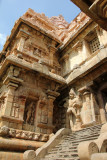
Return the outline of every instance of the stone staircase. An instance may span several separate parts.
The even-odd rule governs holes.
[[[77,149],[78,144],[81,142],[86,141],[93,140],[97,139],[100,133],[100,130],[102,125],[94,125],[96,126],[88,127],[79,131],[73,132],[73,133],[68,135],[64,135],[61,139],[60,143],[53,148],[48,153],[44,158],[41,158],[41,160],[79,160]]]

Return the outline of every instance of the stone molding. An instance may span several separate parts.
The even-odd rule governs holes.
[[[19,58],[13,55],[9,55],[4,62],[1,68],[0,69],[0,75],[2,75],[7,65],[11,64],[9,63],[13,64],[15,63],[16,65],[23,68],[23,69],[32,70],[36,71],[46,76],[47,76],[47,78],[57,81],[57,82],[62,84],[66,84],[66,80],[62,77],[58,75],[46,70],[46,68],[42,65],[38,63],[35,62],[35,63],[31,65],[28,61],[27,63],[26,61]]]
[[[44,134],[38,133],[27,131],[15,129],[13,128],[9,128],[5,126],[4,126],[0,128],[0,135],[3,137],[7,137],[21,139],[34,141],[47,142],[49,139],[49,134]]]
[[[62,136],[65,135],[67,135],[72,132],[70,131],[72,130],[63,128],[58,131],[57,132],[54,136],[51,137],[49,141],[40,148],[35,151],[31,150],[25,151],[23,157],[24,160],[30,160],[28,159],[33,160],[40,160],[40,158],[42,158],[46,155],[49,150],[51,150],[51,148],[55,147],[59,142]]]
[[[70,74],[66,80],[67,84],[75,83],[73,82],[75,81],[79,78],[84,76],[97,66],[98,66],[102,63],[106,61],[107,61],[107,56],[106,49],[103,49],[99,51],[99,53],[90,59],[82,65],[80,66],[81,67],[74,70]]]

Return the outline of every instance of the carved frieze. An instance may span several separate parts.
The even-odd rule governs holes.
[[[20,107],[18,103],[19,102],[13,102],[13,104],[11,114],[12,117],[19,118]]]
[[[42,134],[28,131],[13,129],[15,128],[9,128],[5,126],[4,126],[0,128],[0,135],[3,137],[8,137],[22,139],[36,141],[41,141],[45,142],[49,140],[49,134]]]
[[[40,57],[48,56],[49,54],[49,52],[48,45],[44,43],[44,42],[43,38],[41,42],[41,39],[37,37],[33,38],[34,37],[30,37],[26,39],[24,45],[23,52],[29,53],[30,50],[30,56],[33,55]],[[41,44],[43,45],[40,45]]]

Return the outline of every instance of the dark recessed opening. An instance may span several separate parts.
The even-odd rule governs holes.
[[[90,7],[92,5],[92,1],[90,0],[83,0],[83,2],[84,2]]]

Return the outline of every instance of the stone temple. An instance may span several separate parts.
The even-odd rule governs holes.
[[[82,12],[70,23],[66,22],[63,16],[47,18],[44,14],[35,13],[31,8],[26,13],[16,21],[9,37],[8,37],[0,54],[0,160],[79,160],[107,160],[107,32],[98,24]]]

